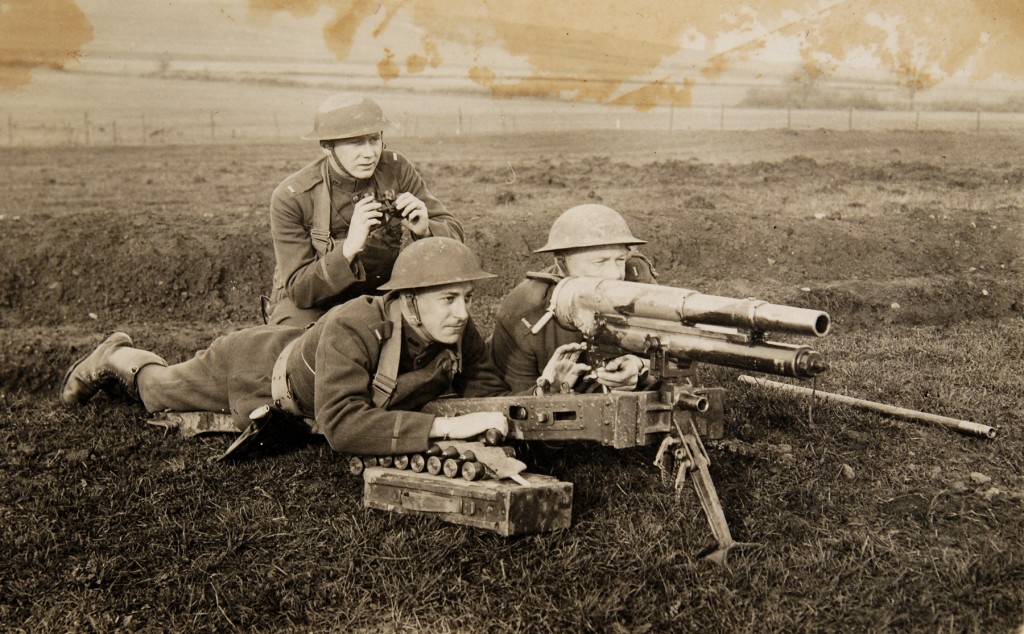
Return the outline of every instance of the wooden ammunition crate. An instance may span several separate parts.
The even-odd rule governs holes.
[[[510,480],[489,480],[471,481],[389,468],[371,467],[364,471],[364,507],[409,514],[433,515],[444,521],[496,532],[504,536],[536,533],[570,527],[573,483],[562,482],[552,477],[527,473],[520,474],[533,486],[525,486]]]

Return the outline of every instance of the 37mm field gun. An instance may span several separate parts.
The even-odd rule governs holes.
[[[689,474],[718,546],[707,557],[721,563],[735,544],[709,471],[709,459],[701,438],[716,440],[723,437],[723,389],[701,387],[693,364],[705,363],[802,379],[814,378],[829,368],[822,355],[808,346],[770,341],[765,338],[771,332],[822,338],[831,330],[831,320],[826,312],[747,299],[710,295],[682,288],[585,277],[547,278],[554,285],[549,310],[534,328],[535,333],[551,317],[567,329],[581,332],[587,345],[591,365],[624,354],[635,354],[649,360],[649,378],[640,392],[555,393],[541,380],[535,395],[461,399],[441,399],[428,404],[426,411],[448,416],[478,411],[502,411],[508,418],[511,438],[526,441],[591,441],[618,449],[659,444],[655,464],[673,479],[677,493],[681,493]]]

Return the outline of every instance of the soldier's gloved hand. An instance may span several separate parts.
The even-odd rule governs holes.
[[[402,225],[407,228],[418,237],[427,237],[429,234],[429,216],[426,204],[409,192],[403,192],[397,196],[394,203],[396,208],[402,212],[403,219]]]
[[[375,200],[372,194],[368,193],[365,197],[355,203],[347,236],[342,246],[343,254],[350,263],[363,251],[369,233],[382,222],[381,204]]]
[[[484,433],[490,429],[497,429],[506,437],[508,433],[508,427],[507,420],[504,414],[500,412],[476,412],[452,417],[435,417],[428,435],[430,438],[462,439],[474,437]]]
[[[586,349],[586,343],[571,343],[557,347],[546,365],[539,379],[545,381],[552,386],[566,393],[575,384],[581,375],[591,371],[591,366],[578,362],[579,355]]]
[[[631,391],[637,387],[639,379],[645,368],[645,364],[642,359],[634,355],[624,355],[611,360],[602,367],[598,368],[594,374],[598,383],[613,390],[622,391]]]

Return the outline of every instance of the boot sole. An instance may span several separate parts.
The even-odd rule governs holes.
[[[86,401],[77,400],[73,403],[64,402],[63,394],[69,379],[76,369],[95,352],[102,346],[108,343],[117,336],[126,346],[132,346],[133,342],[131,338],[127,333],[121,332],[114,332],[106,338],[94,349],[77,360],[68,368],[58,391],[58,400],[66,406],[79,405]]]

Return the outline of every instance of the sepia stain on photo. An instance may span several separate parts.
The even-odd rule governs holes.
[[[444,0],[0,0],[0,561],[0,629],[13,631],[776,632],[831,631],[1024,632],[1024,374],[1024,57],[1024,7],[1010,0],[645,2]]]

